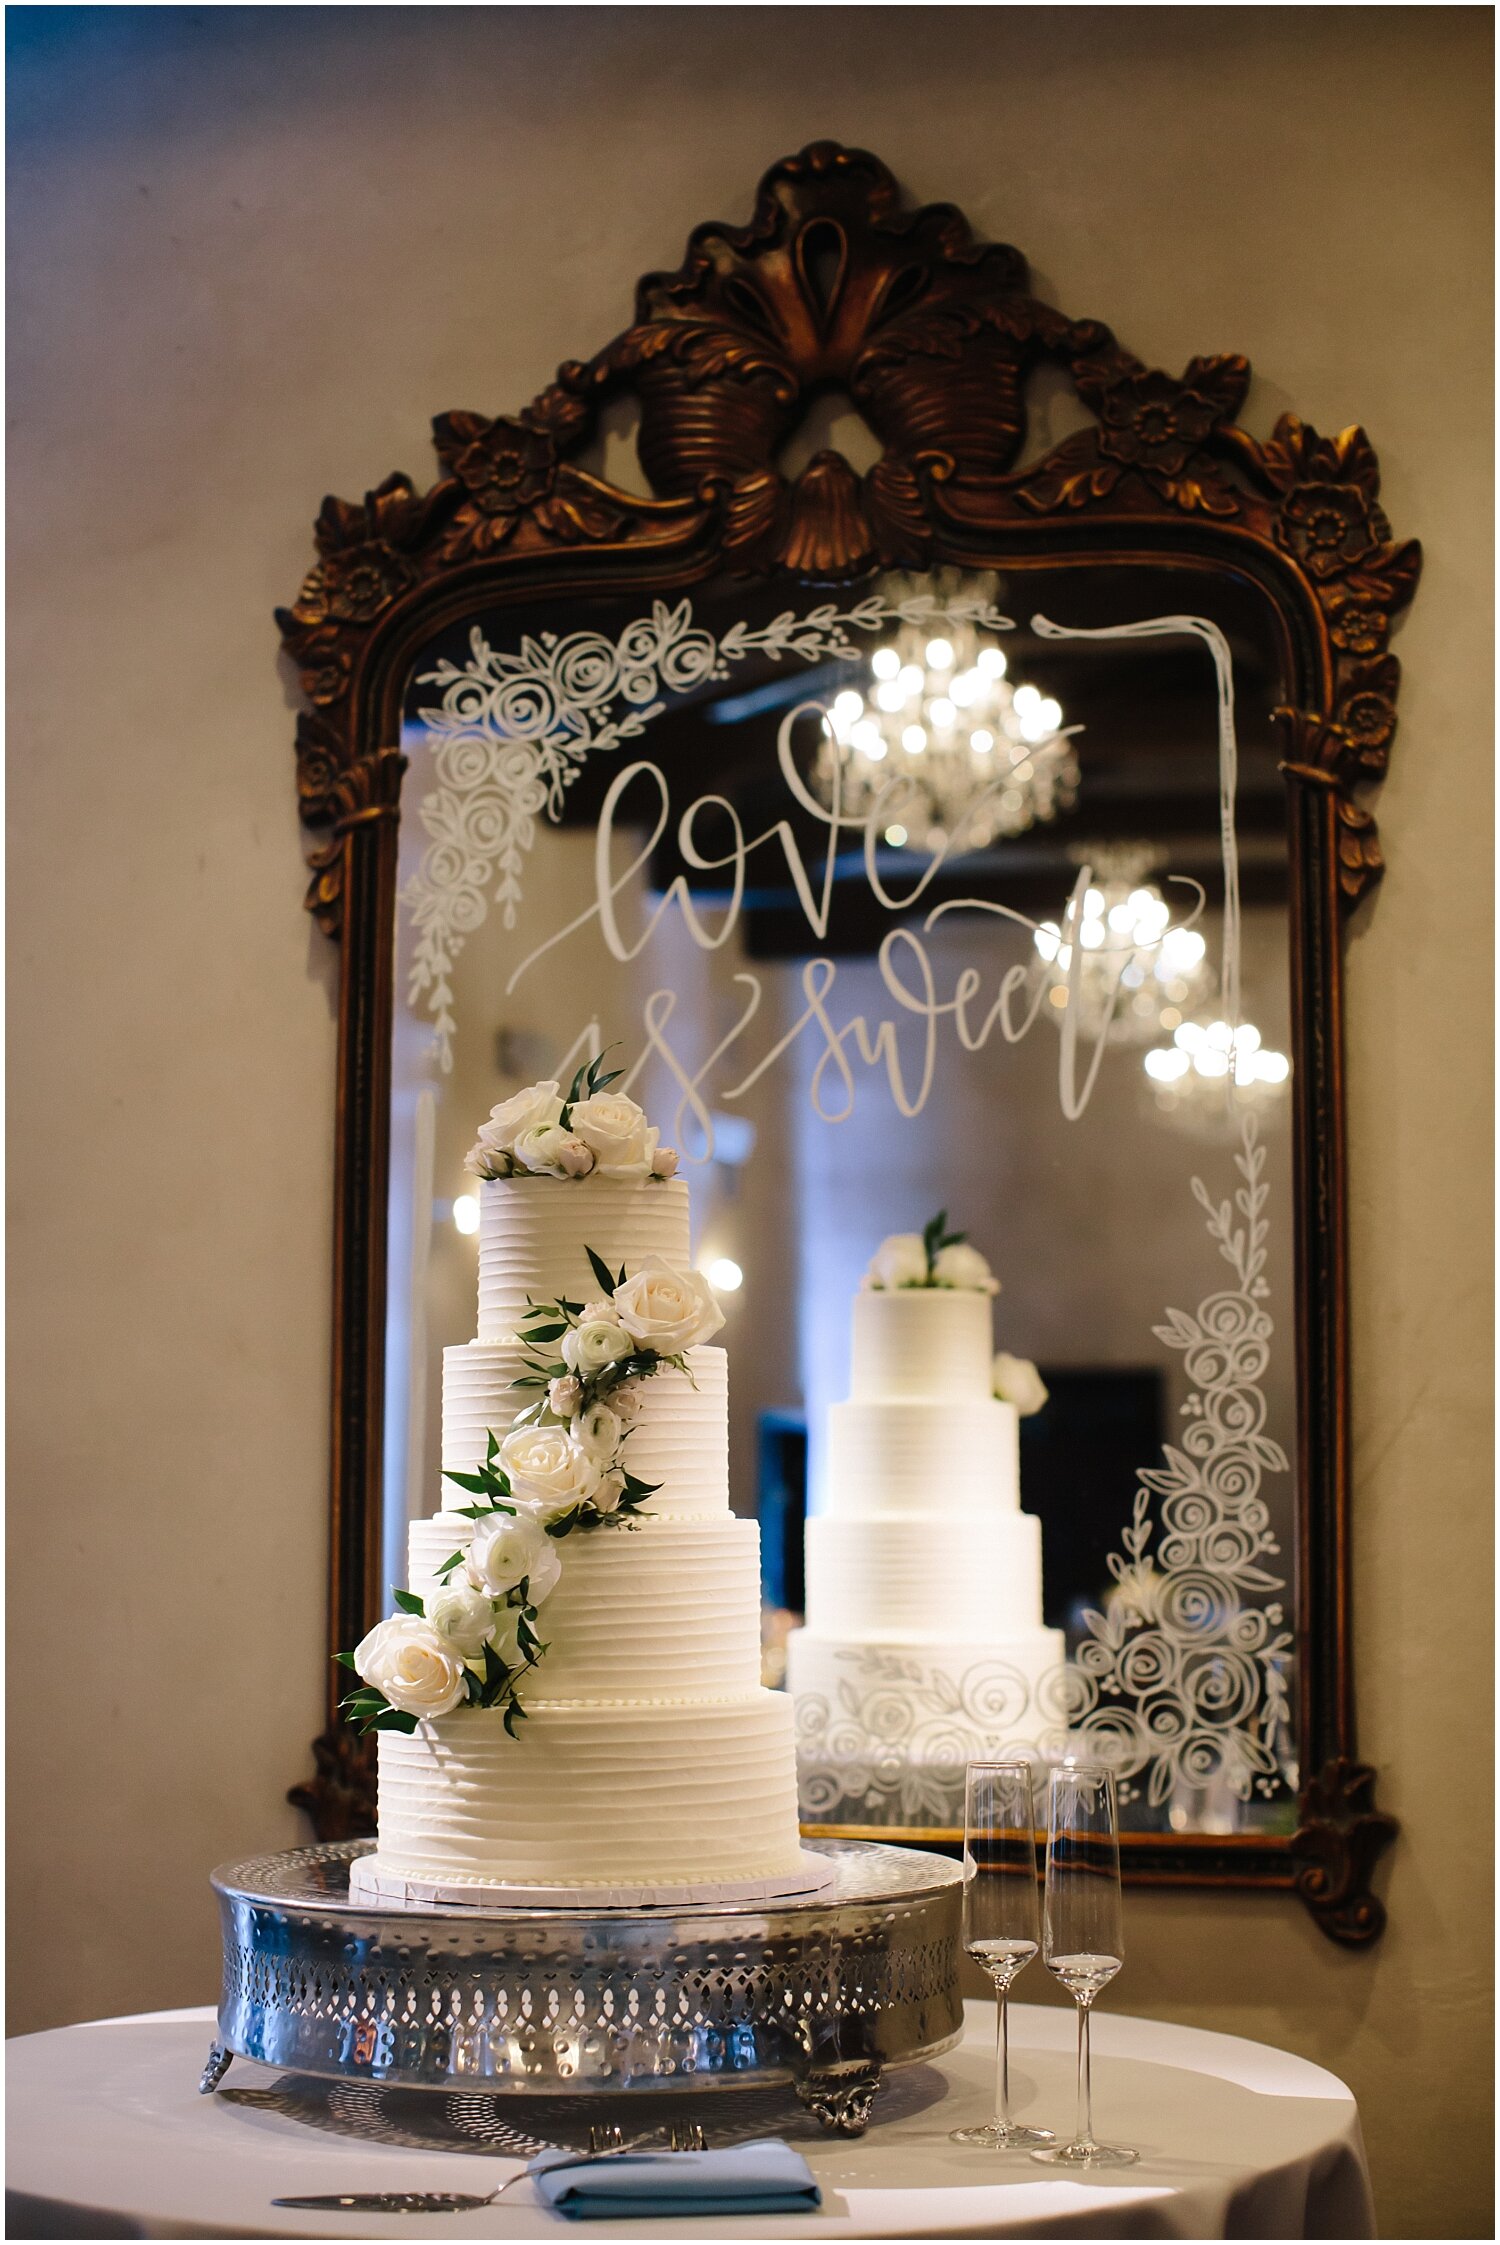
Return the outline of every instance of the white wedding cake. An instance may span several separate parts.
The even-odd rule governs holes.
[[[962,1819],[963,1765],[970,1758],[1035,1757],[1062,1744],[1064,1635],[1043,1625],[1040,1522],[1020,1509],[1018,1418],[1047,1400],[1033,1365],[993,1353],[991,1296],[999,1289],[984,1258],[938,1218],[920,1235],[897,1235],[883,1242],[854,1301],[851,1397],[830,1409],[827,1505],[806,1527],[806,1626],[788,1638],[787,1685],[797,1704],[804,1814],[811,1821],[943,1822]]]
[[[395,1901],[678,1900],[816,1889],[827,1872],[798,1842],[791,1704],[760,1686],[758,1526],[730,1514],[727,1481],[727,1364],[710,1338],[723,1322],[706,1282],[689,1267],[689,1192],[636,1104],[610,1091],[596,1061],[564,1098],[555,1083],[534,1086],[496,1108],[469,1161],[480,1180],[479,1338],[445,1351],[443,1385],[444,1510],[410,1527],[410,1590],[347,1662],[363,1681],[346,1705],[379,1735],[378,1851],[353,1866],[353,1892]]]

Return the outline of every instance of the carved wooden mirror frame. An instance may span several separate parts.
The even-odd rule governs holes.
[[[891,174],[870,154],[823,142],[769,170],[748,227],[700,226],[678,270],[641,281],[634,324],[587,362],[573,361],[516,417],[446,412],[433,425],[443,476],[425,493],[396,473],[358,504],[326,498],[316,524],[317,560],[279,624],[307,700],[295,742],[301,817],[316,837],[307,907],[343,950],[338,1037],[329,1647],[351,1645],[385,1608],[380,1562],[388,1138],[402,695],[411,658],[435,632],[489,599],[688,584],[722,569],[827,584],[885,567],[1083,552],[1121,562],[1174,558],[1255,578],[1275,602],[1298,690],[1285,722],[1290,891],[1297,1283],[1300,1827],[1291,1838],[1127,1835],[1127,1874],[1154,1882],[1295,1887],[1334,1939],[1368,1942],[1385,1922],[1369,1873],[1396,1826],[1373,1806],[1374,1771],[1356,1760],[1351,1643],[1342,925],[1383,871],[1367,790],[1386,771],[1399,671],[1387,640],[1418,579],[1420,548],[1390,539],[1373,450],[1358,427],[1328,439],[1287,415],[1264,443],[1235,424],[1250,372],[1242,356],[1195,358],[1179,378],[1141,365],[1099,321],[1075,321],[1028,295],[1025,259],[1006,245],[979,245],[951,205],[904,211]],[[291,1792],[325,1838],[373,1830],[373,1763],[339,1719],[331,1667],[327,1728],[315,1743],[316,1775]],[[828,450],[791,481],[775,462],[813,395],[843,388],[885,449],[864,477]],[[1019,473],[1028,373],[1045,361],[1063,369],[1094,423]],[[627,494],[578,464],[609,399],[638,401],[640,461],[654,497]]]

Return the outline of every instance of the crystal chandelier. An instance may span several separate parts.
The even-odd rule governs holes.
[[[830,711],[813,770],[813,782],[824,802],[832,804],[836,772],[841,815],[863,821],[878,803],[886,843],[937,853],[962,829],[962,847],[974,850],[1053,818],[1077,798],[1078,762],[1060,705],[1029,684],[1012,685],[1004,652],[981,626],[994,612],[987,599],[961,597],[940,602],[916,598],[906,605],[928,611],[901,624],[895,637],[873,650],[863,687],[842,690]],[[970,581],[992,591],[995,579],[981,579]]]
[[[1093,1045],[1103,1035],[1110,1044],[1144,1044],[1178,1027],[1189,1007],[1201,1004],[1212,980],[1204,937],[1195,929],[1171,923],[1171,909],[1160,889],[1143,878],[1152,854],[1136,847],[1112,850],[1101,846],[1069,853],[1089,863],[1096,876],[1081,898],[1071,896],[1061,923],[1045,922],[1034,932],[1037,972],[1046,987],[1046,1007],[1060,1028],[1071,1006],[1078,1007],[1078,1034]],[[1073,970],[1075,942],[1084,955]]]

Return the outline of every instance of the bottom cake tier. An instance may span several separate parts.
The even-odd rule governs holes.
[[[516,1738],[508,1736],[496,1712],[469,1708],[418,1726],[414,1733],[384,1732],[378,1740],[378,1850],[357,1867],[371,1891],[400,1878],[444,1886],[555,1888],[671,1887],[766,1881],[793,1885],[805,1871],[797,1823],[791,1704],[784,1696],[757,1688],[740,1697],[710,1702],[583,1704],[534,1702]]]
[[[948,1644],[846,1641],[794,1630],[787,1643],[787,1690],[795,1705],[801,1814],[808,1823],[961,1827],[965,1765],[971,1759],[1059,1759],[1068,1749],[1070,1689],[1062,1631],[1038,1627],[989,1643]]]

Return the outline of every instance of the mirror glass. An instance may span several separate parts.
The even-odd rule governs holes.
[[[1020,1423],[1021,1501],[1041,1519],[1045,1623],[1066,1633],[1068,1661],[1023,1721],[1004,1663],[947,1684],[875,1646],[855,1653],[801,1717],[805,1815],[821,1825],[950,1830],[976,1719],[997,1751],[1023,1733],[1054,1751],[1081,1733],[1119,1768],[1126,1823],[1142,1831],[1289,1832],[1295,1823],[1293,1585],[1295,1451],[1286,812],[1272,710],[1293,695],[1282,625],[1256,584],[1225,569],[1059,556],[818,590],[735,583],[493,606],[432,641],[407,681],[393,1087],[385,1484],[388,1580],[403,1581],[405,1523],[438,1505],[441,1348],[474,1335],[477,1200],[463,1157],[494,1102],[605,1047],[682,1161],[693,1194],[696,1258],[720,1290],[731,1369],[731,1490],[762,1525],[768,1680],[803,1601],[802,1520],[826,1495],[828,1407],[849,1393],[851,1302],[876,1245],[943,1210],[994,1266],[996,1349],[1038,1365],[1048,1400]]]

